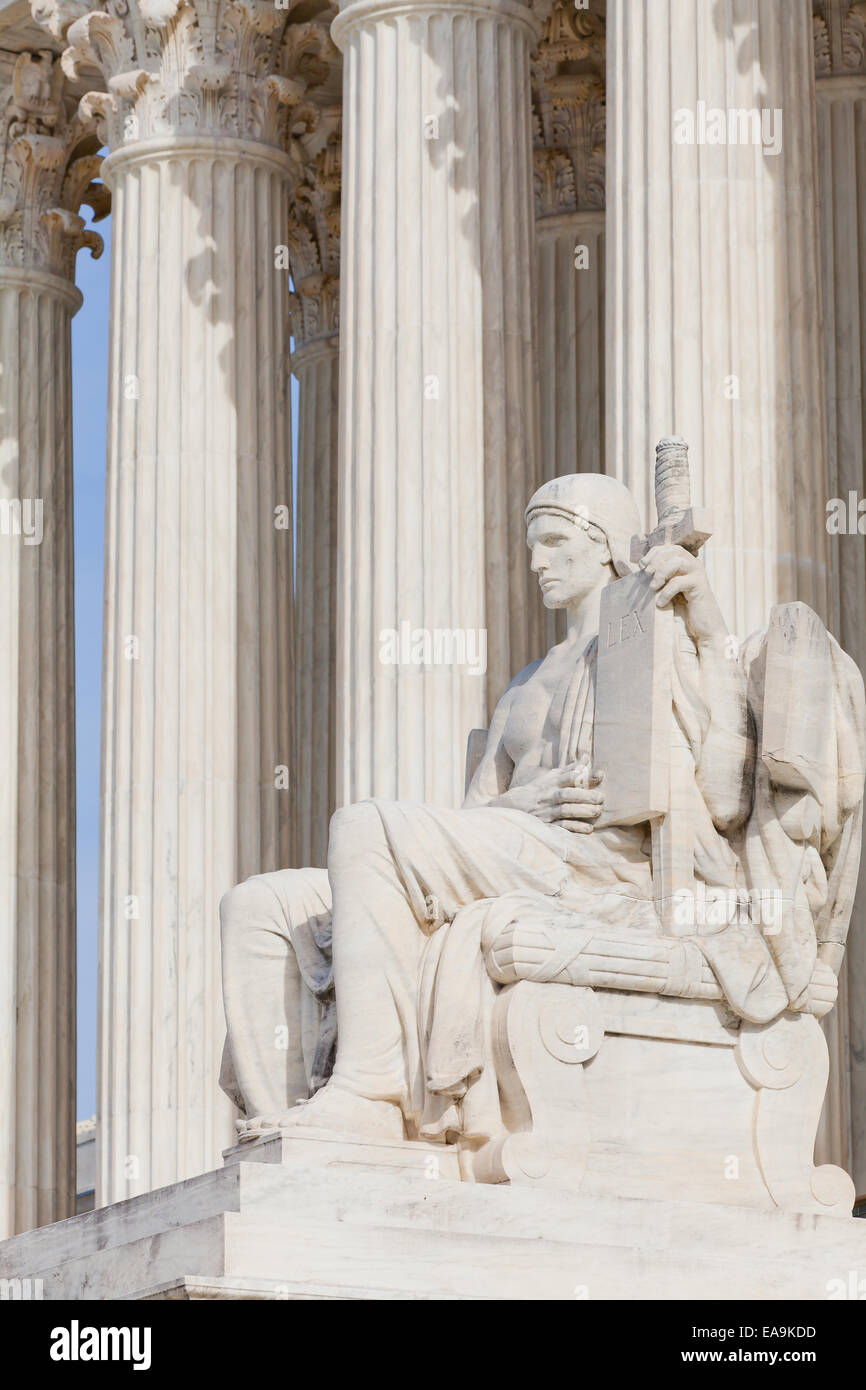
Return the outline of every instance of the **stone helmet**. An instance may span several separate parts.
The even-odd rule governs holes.
[[[526,509],[525,518],[527,527],[535,515],[554,513],[586,528],[590,525],[602,532],[607,542],[614,568],[619,577],[631,573],[630,548],[632,535],[643,533],[643,527],[636,502],[628,488],[614,477],[597,473],[572,473],[549,480],[533,494]]]

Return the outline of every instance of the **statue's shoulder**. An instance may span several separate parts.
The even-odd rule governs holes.
[[[540,658],[526,665],[512,680],[506,689],[505,694],[506,696],[515,691],[526,684],[538,670],[541,666],[544,658]]]

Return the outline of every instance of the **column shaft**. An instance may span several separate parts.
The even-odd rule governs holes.
[[[0,1146],[0,1235],[5,1236],[72,1215],[75,1190],[75,802],[73,549],[70,321],[81,300],[77,289],[61,277],[30,268],[15,269],[0,266],[0,649],[4,654],[0,699],[4,773],[0,790],[0,990],[0,1042],[3,1122]]]
[[[342,804],[375,794],[454,805],[462,796],[464,753],[468,729],[486,724],[494,704],[516,671],[541,652],[543,627],[537,589],[525,559],[523,509],[538,480],[534,330],[534,253],[528,51],[533,31],[527,7],[506,0],[413,6],[384,2],[345,7],[331,31],[344,52],[344,155],[341,329],[340,526],[337,685],[339,697],[337,795]]]
[[[0,52],[0,652],[0,724],[4,751],[0,792],[0,1237],[59,1220],[74,1211],[76,1062],[75,1005],[75,695],[72,457],[71,319],[82,302],[74,281],[76,253],[85,244],[98,256],[103,244],[78,213],[82,201],[104,214],[108,206],[105,190],[94,182],[100,167],[94,130],[78,118],[57,58],[50,51],[12,53]]]
[[[599,0],[592,0],[591,7],[578,9],[570,0],[553,0],[531,68],[534,142],[534,170],[538,281],[538,348],[540,385],[541,465],[545,479],[577,471],[603,472],[605,465],[604,300],[605,228],[605,23]]]
[[[814,93],[809,0],[736,0],[696,7],[692,0],[612,0],[608,7],[608,205],[612,222],[608,244],[608,470],[632,486],[651,521],[654,444],[664,433],[681,433],[690,444],[694,498],[712,510],[716,533],[706,549],[706,563],[725,616],[740,639],[765,622],[770,604],[799,597],[832,623],[824,522],[827,468],[821,325]]]
[[[570,213],[537,221],[538,307],[538,352],[540,385],[541,457],[545,479],[572,472],[604,472],[605,466],[604,297],[604,211],[592,213]],[[581,246],[586,248],[586,267],[575,266],[576,252],[582,262]]]
[[[295,351],[291,363],[299,384],[298,411],[298,523],[296,613],[296,668],[298,675],[297,808],[295,863],[326,867],[329,823],[336,801],[336,649],[338,426],[339,337],[319,339]]]
[[[312,96],[320,115],[310,133],[294,145],[302,151],[301,173],[294,191],[288,235],[292,284],[292,370],[298,383],[296,628],[297,736],[296,789],[294,804],[293,864],[326,867],[330,818],[336,806],[336,623],[337,619],[339,334],[341,209],[341,57],[324,25],[308,25],[304,45],[315,52],[328,75]]]
[[[203,135],[131,145],[105,162],[116,201],[113,249],[106,560],[98,1202],[107,1203],[212,1168],[233,1138],[230,1107],[216,1086],[224,1034],[217,927],[219,898],[235,881],[289,863],[288,782],[293,774],[291,465],[288,389],[288,286],[274,267],[274,250],[284,237],[288,200],[288,160],[280,152],[252,142]]]

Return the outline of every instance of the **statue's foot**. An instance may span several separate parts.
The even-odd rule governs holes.
[[[260,1116],[237,1122],[239,1142],[248,1142],[270,1134],[307,1129],[328,1131],[352,1138],[400,1143],[404,1137],[402,1114],[398,1106],[390,1102],[365,1098],[330,1082],[308,1101],[298,1102],[293,1110],[279,1116]]]
[[[262,1137],[266,1135],[279,1132],[283,1117],[263,1115],[236,1121],[236,1129],[239,1142],[248,1142]]]

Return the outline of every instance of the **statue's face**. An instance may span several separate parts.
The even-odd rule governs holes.
[[[609,579],[610,553],[606,543],[595,538],[582,527],[554,513],[533,516],[527,530],[527,545],[530,551],[532,571],[537,574],[545,608],[558,609],[575,605]]]

